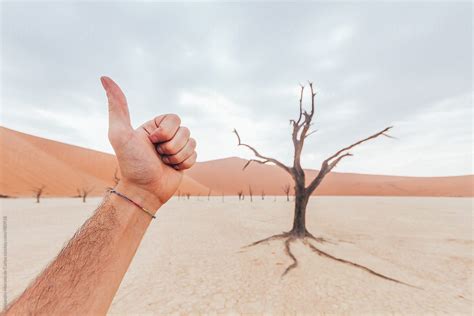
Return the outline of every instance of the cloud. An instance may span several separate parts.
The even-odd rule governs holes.
[[[335,29],[330,32],[329,41],[329,46],[334,49],[340,48],[342,46],[353,38],[355,34],[355,28],[354,26],[346,25],[342,25],[335,28]]]
[[[98,79],[103,74],[109,75],[118,81],[127,95],[134,127],[158,114],[178,112],[199,142],[199,161],[230,156],[249,156],[245,150],[236,147],[232,128],[237,128],[245,141],[267,153],[290,163],[292,156],[289,120],[298,114],[299,83],[313,80],[317,91],[315,128],[319,131],[308,139],[303,159],[307,167],[318,168],[321,160],[342,146],[373,133],[389,125],[396,125],[394,132],[399,140],[379,139],[358,149],[357,155],[339,166],[339,171],[423,175],[467,174],[473,171],[467,160],[472,158],[472,123],[465,118],[472,118],[472,3],[364,3],[352,4],[334,3],[149,3],[135,2],[107,3],[21,3],[7,2],[2,4],[1,29],[2,42],[1,55],[1,125],[38,135],[110,152],[106,137],[107,111],[104,94]],[[309,106],[307,94],[304,106]]]
[[[424,176],[430,176],[434,174],[445,174],[456,175],[473,173],[472,166],[472,93],[445,99],[435,103],[410,117],[394,122],[394,129],[389,133],[397,139],[379,139],[371,144],[367,144],[352,151],[356,155],[340,165],[339,171],[348,171],[358,166],[362,172],[371,173],[379,173],[383,171],[393,174],[406,175],[412,175],[414,169],[417,175]]]

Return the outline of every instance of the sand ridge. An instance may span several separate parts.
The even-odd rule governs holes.
[[[14,197],[25,196],[32,196],[35,188],[45,185],[45,196],[68,197],[77,195],[77,189],[94,188],[92,195],[101,195],[107,187],[114,185],[114,174],[117,169],[117,163],[114,155],[62,143],[18,132],[4,127],[0,127],[0,194]],[[207,195],[236,195],[238,191],[243,190],[245,195],[249,195],[249,187],[251,187],[254,195],[259,198],[263,192],[267,195],[284,195],[283,186],[292,183],[290,176],[276,166],[252,164],[245,170],[241,170],[247,160],[233,157],[197,163],[192,169],[186,171],[181,185],[176,194]],[[332,172],[325,179],[321,186],[315,191],[314,195],[328,195],[357,196],[361,195],[382,196],[446,196],[473,197],[474,175],[446,177],[405,177]],[[316,176],[317,170],[306,170],[308,180]]]

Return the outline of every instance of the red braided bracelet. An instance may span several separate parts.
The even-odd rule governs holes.
[[[134,201],[123,194],[119,192],[114,189],[112,189],[108,192],[115,194],[124,199],[128,201],[143,211],[154,219],[157,217],[151,212]]]

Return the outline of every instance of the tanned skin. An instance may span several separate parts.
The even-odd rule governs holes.
[[[42,314],[47,315],[102,315],[106,313],[133,258],[146,230],[152,219],[149,215],[129,202],[115,195],[108,195],[93,215],[86,221],[56,258],[19,297],[10,305],[5,314],[10,315]],[[180,118],[174,114],[161,115],[145,123],[137,129],[132,129],[126,97],[117,84],[109,78],[102,76],[101,81],[107,95],[109,110],[109,128],[108,135],[117,157],[122,178],[115,189],[154,213],[175,193],[182,179],[182,170],[190,168],[196,161],[195,142],[187,128],[180,126]]]

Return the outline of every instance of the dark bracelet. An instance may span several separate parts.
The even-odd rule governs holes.
[[[123,194],[119,192],[114,189],[112,189],[108,192],[115,194],[124,199],[128,201],[140,209],[147,214],[153,218],[151,219],[155,219],[156,217],[153,213],[140,205],[129,198]]]

